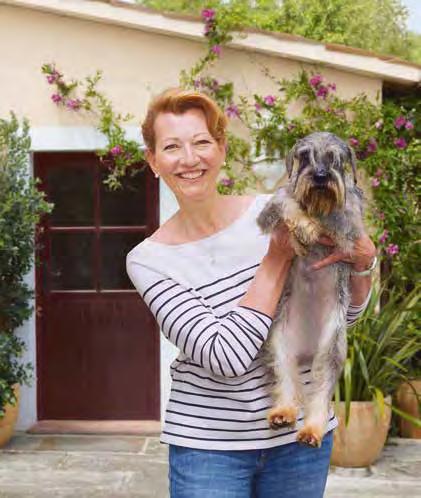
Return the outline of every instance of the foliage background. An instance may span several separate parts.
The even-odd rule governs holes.
[[[51,210],[51,205],[45,201],[44,196],[36,187],[36,181],[31,178],[28,169],[28,161],[30,150],[29,125],[27,121],[20,122],[12,113],[9,119],[0,119],[0,292],[0,418],[7,402],[14,403],[15,398],[12,386],[16,383],[28,383],[31,375],[31,365],[21,363],[20,358],[24,351],[24,342],[15,335],[15,330],[27,320],[34,310],[30,303],[34,293],[24,280],[32,265],[35,246],[35,227],[41,215]]]
[[[401,0],[326,0],[322,2],[318,0],[158,0],[137,0],[139,4],[160,10],[200,15],[202,8],[214,8],[221,14],[220,19],[221,26],[230,28],[249,27],[278,32],[297,34],[311,39],[357,47],[385,54],[395,55],[421,64],[421,35],[409,31],[407,27],[408,10]]]

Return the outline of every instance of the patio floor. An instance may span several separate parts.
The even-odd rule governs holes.
[[[80,498],[101,497],[115,498],[120,497],[167,498],[167,446],[160,444],[157,437],[96,435],[39,435],[16,433],[7,446],[0,451],[0,498],[19,497],[23,498],[76,497]],[[401,498],[421,498],[421,440],[391,439],[385,449],[380,460],[371,469],[349,469],[331,468],[325,498],[357,497],[362,498],[382,498],[386,497]]]

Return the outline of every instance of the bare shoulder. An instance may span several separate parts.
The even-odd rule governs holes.
[[[153,241],[165,244],[174,244],[178,243],[176,235],[178,230],[177,213],[174,215],[160,226],[149,238],[152,242]]]
[[[255,196],[249,195],[225,195],[222,199],[220,219],[222,220],[222,228],[229,225],[243,214],[254,202]],[[149,238],[152,241],[170,245],[175,245],[189,242],[183,235],[183,228],[180,223],[179,211],[177,212],[154,232]]]

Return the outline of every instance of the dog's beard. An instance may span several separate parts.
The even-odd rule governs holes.
[[[333,212],[334,210],[343,208],[345,201],[345,189],[342,181],[329,180],[324,186],[317,186],[311,181],[306,178],[302,178],[298,180],[295,192],[296,199],[307,213],[312,216],[326,216]]]

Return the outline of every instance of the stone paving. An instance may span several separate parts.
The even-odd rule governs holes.
[[[33,435],[17,432],[7,446],[0,451],[0,498],[28,498],[72,497],[83,498],[99,497],[114,498],[134,497],[145,498],[167,498],[167,446],[160,444],[157,437],[118,436],[104,435]],[[346,498],[350,497],[367,498],[421,498],[421,440],[391,439],[385,449],[380,460],[371,469],[349,469],[331,468],[325,498]]]

